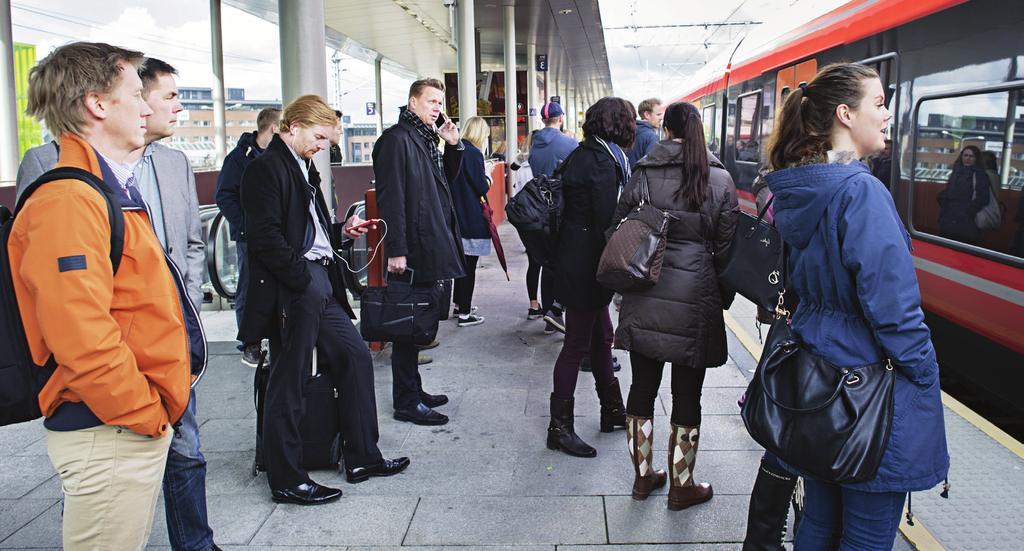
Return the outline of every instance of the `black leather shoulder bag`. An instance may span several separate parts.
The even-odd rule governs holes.
[[[893,414],[893,397],[895,374],[891,361],[857,367],[841,368],[810,352],[799,342],[790,327],[790,312],[784,308],[786,256],[783,244],[783,287],[777,294],[776,317],[767,336],[763,353],[748,389],[741,413],[745,426],[753,439],[789,464],[820,480],[838,483],[852,483],[870,480],[875,477],[890,436]]]
[[[725,288],[734,291],[767,310],[773,310],[781,286],[782,256],[782,240],[777,229],[763,219],[773,200],[773,196],[755,217],[742,211],[738,214],[736,230],[731,245],[727,262],[719,276]]]

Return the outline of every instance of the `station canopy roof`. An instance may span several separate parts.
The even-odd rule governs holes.
[[[455,8],[447,8],[441,0],[325,0],[325,20],[329,45],[357,58],[372,61],[377,53],[381,54],[388,69],[401,74],[440,77],[444,72],[457,72],[456,35],[453,28]],[[526,59],[526,43],[536,44],[538,54],[548,54],[550,76],[562,83],[568,83],[578,91],[595,98],[612,94],[612,85],[598,0],[516,0],[516,41],[517,65],[521,70],[534,61]],[[484,71],[501,71],[504,66],[503,0],[459,0],[474,1],[475,25],[478,31],[480,68]],[[276,0],[224,0],[228,4],[276,23],[278,10]]]

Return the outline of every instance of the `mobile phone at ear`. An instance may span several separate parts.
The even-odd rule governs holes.
[[[441,114],[440,112],[436,121],[436,126],[437,128],[441,128],[448,120],[447,116],[442,112]]]

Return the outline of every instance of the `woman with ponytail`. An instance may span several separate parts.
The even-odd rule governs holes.
[[[708,483],[694,483],[693,472],[699,439],[701,419],[700,397],[706,368],[720,366],[728,360],[723,310],[730,304],[734,295],[720,291],[717,275],[718,264],[725,258],[735,230],[738,204],[734,182],[721,163],[707,150],[699,111],[690,103],[678,102],[666,108],[663,125],[669,138],[656,144],[638,164],[619,201],[612,221],[616,223],[642,202],[641,179],[647,180],[651,205],[671,215],[661,273],[657,284],[644,292],[624,293],[615,339],[616,347],[630,351],[632,378],[627,404],[627,435],[635,476],[632,496],[640,501],[669,479],[668,509],[679,510],[711,499],[714,491]],[[669,475],[652,467],[653,410],[665,363],[671,363],[672,405],[668,461]]]
[[[867,66],[846,63],[827,66],[805,87],[796,89],[787,99],[768,146],[769,170],[766,179],[774,198],[775,223],[788,248],[788,288],[801,298],[792,318],[792,329],[805,349],[840,367],[854,367],[890,361],[896,372],[891,433],[876,477],[866,482],[839,485],[805,475],[804,514],[796,535],[795,549],[891,550],[908,492],[930,489],[945,478],[949,467],[936,357],[920,304],[920,294],[910,250],[910,239],[898,215],[889,191],[860,160],[883,150],[890,114],[886,107],[884,89],[876,72]]]

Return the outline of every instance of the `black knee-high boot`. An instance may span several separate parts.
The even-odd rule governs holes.
[[[762,459],[749,503],[747,528],[742,551],[782,551],[790,502],[797,480],[796,476],[776,468],[768,467]]]

